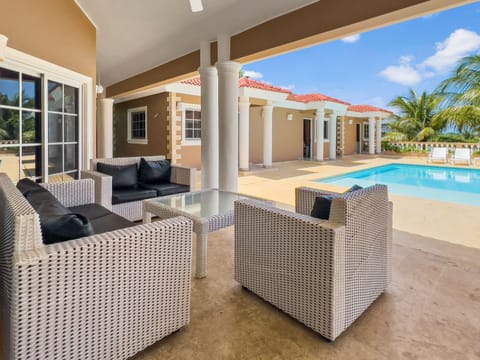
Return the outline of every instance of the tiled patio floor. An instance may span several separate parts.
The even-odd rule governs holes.
[[[393,281],[387,292],[383,295],[340,337],[332,344],[310,330],[242,288],[233,279],[233,228],[227,229],[211,234],[209,241],[209,276],[204,279],[193,279],[191,323],[185,328],[161,341],[135,357],[136,360],[185,359],[405,359],[480,359],[480,250],[473,249],[395,231],[393,254]],[[437,255],[449,252],[452,256]],[[413,243],[418,249],[411,248]]]

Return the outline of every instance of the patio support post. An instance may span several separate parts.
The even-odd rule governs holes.
[[[241,96],[239,99],[239,168],[244,171],[249,169],[249,115],[250,105],[249,98]]]
[[[238,165],[239,161],[238,156],[238,86],[239,72],[241,68],[240,63],[232,61],[224,61],[216,64],[218,72],[219,84],[218,88],[219,126],[219,188],[222,190],[238,192]]]
[[[335,160],[336,158],[336,137],[337,117],[337,112],[333,111],[330,118],[328,127],[329,133],[329,139],[330,143],[329,152],[329,156],[330,160]]]
[[[374,148],[375,142],[375,117],[372,116],[370,117],[369,118],[368,124],[369,128],[369,136],[368,140],[369,148],[369,154],[373,155],[374,153],[375,155],[375,146]]]
[[[219,130],[218,107],[218,82],[217,69],[212,66],[206,66],[199,69],[201,81],[201,172],[201,183],[202,189],[218,188],[219,184]]]
[[[263,152],[263,167],[268,168],[272,166],[272,141],[273,123],[272,125],[273,119],[273,104],[269,103],[262,107],[264,126]]]
[[[380,118],[376,123],[376,152],[377,154],[381,154],[382,150],[382,118]]]
[[[205,40],[200,43],[200,66],[199,71],[201,83],[201,178],[201,185],[202,189],[218,188],[219,184],[219,139],[218,106],[218,75],[216,67],[211,66],[211,57],[210,42]]]
[[[324,159],[324,120],[325,122],[324,117],[325,113],[323,108],[320,108],[316,110],[315,120],[316,124],[316,150],[315,159],[318,161],[323,161]]]
[[[114,99],[110,98],[105,98],[103,99],[98,99],[97,102],[97,158],[113,158],[113,107]]]

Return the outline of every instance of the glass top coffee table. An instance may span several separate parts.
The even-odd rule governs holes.
[[[273,202],[240,194],[219,190],[213,189],[194,192],[177,194],[163,197],[145,200],[143,203],[143,222],[147,223],[151,222],[152,214],[163,219],[179,216],[184,216],[193,220],[194,224],[194,229],[197,239],[195,277],[200,278],[206,277],[207,273],[207,247],[208,233],[233,225],[234,219],[234,202],[238,200],[247,199],[254,199],[270,204]]]

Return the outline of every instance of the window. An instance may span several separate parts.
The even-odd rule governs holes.
[[[183,140],[188,143],[199,143],[201,136],[201,111],[199,106],[186,106],[183,111]]]
[[[368,139],[369,137],[369,126],[368,122],[364,122],[363,125],[363,137],[364,139]]]
[[[127,110],[129,111],[127,112],[128,122],[128,136],[127,141],[130,143],[147,144],[147,106]]]
[[[328,121],[324,121],[324,139],[327,140],[329,139],[329,123]]]
[[[10,69],[0,68],[0,160],[2,164],[2,168],[14,182],[26,177],[38,182],[63,181],[78,178],[80,158],[79,149],[79,100],[80,88],[57,82],[48,79],[48,74],[44,74],[43,80],[41,73],[27,73]],[[46,96],[42,100],[42,89],[45,85]],[[43,121],[41,115],[45,114]]]

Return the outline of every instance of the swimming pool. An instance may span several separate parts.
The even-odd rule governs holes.
[[[480,170],[475,169],[455,168],[435,166],[397,164],[389,164],[386,165],[348,173],[342,175],[315,180],[316,182],[327,183],[343,186],[350,187],[356,184],[364,187],[376,184],[384,184],[388,186],[390,192],[394,194],[417,197],[434,200],[451,202],[476,206],[480,206]]]

